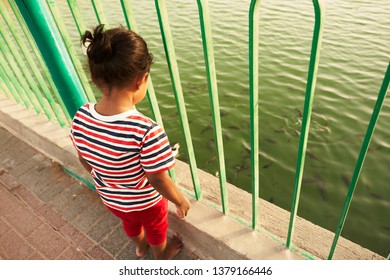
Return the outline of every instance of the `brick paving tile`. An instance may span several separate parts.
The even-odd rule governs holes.
[[[1,236],[11,229],[7,224],[1,217],[0,219],[0,236]]]
[[[0,250],[1,254],[5,259],[12,260],[21,260],[28,259],[26,258],[34,252],[34,248],[14,230],[10,230],[0,237]]]
[[[100,244],[109,252],[113,255],[115,256],[120,253],[129,241],[129,239],[126,235],[121,225],[118,225],[110,234],[106,236],[106,238],[102,240]]]
[[[61,260],[86,260],[90,258],[86,256],[86,255],[76,249],[77,248],[71,247],[69,247],[56,259]]]
[[[19,206],[18,203],[17,198],[6,190],[4,185],[0,183],[0,216],[5,215],[12,212],[13,211]]]
[[[6,189],[13,190],[19,187],[20,187],[20,183],[14,179],[14,178],[7,173],[6,174],[5,170],[0,170],[0,182],[8,188]]]
[[[107,210],[103,215],[101,220],[94,225],[87,233],[91,238],[97,242],[98,242],[102,241],[107,234],[115,227],[116,227],[121,223],[120,219],[116,217],[111,213]]]
[[[35,215],[31,209],[23,205],[20,205],[20,206],[7,215],[5,215],[5,219],[11,224],[14,226],[15,230],[16,230],[22,235],[25,237],[29,236],[32,232],[38,228],[43,223],[42,219],[41,219]]]
[[[95,243],[89,238],[82,233],[76,228],[72,225],[71,224],[67,224],[62,228],[60,230],[61,233],[66,236],[74,242],[75,244],[86,252],[90,251],[95,245]]]
[[[37,248],[44,256],[51,260],[55,259],[62,254],[62,253],[69,245],[67,241],[57,232],[52,230],[50,226],[46,224],[42,224],[40,227],[29,236],[29,240],[33,246]]]
[[[100,246],[96,245],[91,249],[91,250],[87,252],[93,259],[98,260],[112,260],[113,258],[113,256],[102,248]]]

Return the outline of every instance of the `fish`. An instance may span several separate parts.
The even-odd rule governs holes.
[[[235,130],[240,130],[240,127],[233,125],[229,125],[228,128]]]
[[[299,118],[302,118],[303,116],[302,111],[300,109],[296,108],[295,109],[298,113]]]
[[[376,199],[383,201],[387,201],[386,198],[385,198],[382,196],[376,193],[372,192],[368,193],[370,194],[370,196]]]
[[[268,163],[262,166],[263,169],[266,169],[272,166],[273,165],[272,161],[271,163]]]
[[[306,151],[306,153],[310,158],[315,160],[319,160],[314,153],[310,152],[311,151]]]
[[[274,132],[277,133],[285,133],[285,129],[283,128],[277,128],[279,129],[274,129]]]
[[[211,124],[210,124],[204,128],[201,132],[201,134],[204,134],[206,131],[211,130],[215,127]]]
[[[387,231],[390,231],[390,226],[382,226],[382,230],[383,229]]]
[[[263,140],[271,144],[276,144],[277,142],[275,140],[268,138],[266,138]]]
[[[303,179],[303,183],[307,184],[314,185],[319,193],[320,197],[324,200],[327,200],[327,196],[326,183],[324,179],[321,176],[317,175],[315,177],[309,178],[305,178]]]
[[[223,117],[227,116],[228,115],[230,114],[228,113],[230,112],[221,110],[220,112],[220,116]]]
[[[349,188],[351,183],[350,177],[348,175],[344,174],[343,175],[342,173],[341,178],[347,188]]]

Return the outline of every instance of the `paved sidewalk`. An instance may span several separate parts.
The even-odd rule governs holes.
[[[90,259],[116,259],[127,260],[138,259],[135,254],[135,247],[124,233],[119,219],[114,216],[106,210],[96,192],[81,184],[63,171],[61,166],[47,158],[0,126],[0,259],[10,260],[35,259],[62,259],[66,260],[77,259],[83,260]],[[198,258],[193,254],[185,249],[175,258],[185,260]],[[153,259],[150,251],[144,259]]]

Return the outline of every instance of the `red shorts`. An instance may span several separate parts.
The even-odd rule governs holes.
[[[168,202],[166,198],[162,198],[157,204],[147,209],[140,211],[127,212],[123,212],[118,210],[107,207],[115,216],[119,217],[122,221],[123,226],[124,230],[129,237],[135,237],[142,233],[142,227],[145,232],[146,237],[149,244],[154,246],[162,244],[166,240],[168,225]]]

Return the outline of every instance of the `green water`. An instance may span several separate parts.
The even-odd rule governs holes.
[[[371,113],[390,57],[390,1],[362,0],[327,0],[324,32],[307,154],[298,215],[334,232]],[[310,0],[261,1],[260,14],[259,58],[260,136],[260,197],[290,211],[294,182],[297,153],[314,17],[312,4]],[[248,59],[248,20],[249,0],[237,1],[209,0],[221,111],[228,181],[247,191],[251,190],[250,163]],[[218,169],[203,56],[196,0],[168,0],[167,4],[171,26],[198,167],[215,175]],[[384,256],[390,252],[390,171],[390,133],[388,121],[390,114],[390,104],[388,98],[384,104],[342,235],[347,238]],[[164,53],[153,0],[132,1],[140,34],[146,39],[155,57],[152,73],[152,77],[166,129],[171,142],[179,142],[182,146],[180,159],[186,161],[187,157]],[[111,25],[125,24],[118,1],[103,1],[107,19]],[[80,1],[89,28],[97,24],[89,1]],[[69,23],[70,30],[77,43],[77,30],[72,24],[71,16],[64,4],[63,12]],[[149,115],[146,101],[138,108]]]

